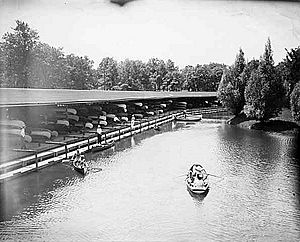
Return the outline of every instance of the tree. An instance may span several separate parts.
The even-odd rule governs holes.
[[[218,98],[222,103],[226,107],[232,111],[235,115],[239,114],[243,109],[245,102],[244,94],[245,88],[246,83],[242,77],[246,64],[245,63],[244,53],[241,48],[236,57],[235,63],[226,71],[224,73],[218,88],[217,94]]]
[[[166,63],[166,73],[164,77],[161,89],[165,91],[174,91],[179,90],[181,89],[180,84],[182,84],[182,77],[180,72],[178,66],[175,66],[175,64],[172,60],[168,59]]]
[[[152,58],[148,60],[147,67],[151,83],[154,85],[153,89],[159,91],[162,89],[163,81],[167,72],[165,62],[162,60],[156,58]]]
[[[182,87],[183,90],[189,90],[189,92],[192,88],[192,80],[194,71],[194,67],[189,65],[190,66],[185,66],[185,67],[181,72],[183,80]]]
[[[66,56],[67,65],[68,71],[68,77],[67,88],[74,89],[78,89],[82,90],[85,89],[90,89],[95,88],[96,84],[96,73],[94,69],[93,68],[93,61],[88,58],[87,56],[83,57],[79,57],[72,54]]]
[[[226,68],[226,65],[217,63],[211,63],[207,65],[203,65],[210,70],[209,73],[209,78],[207,82],[206,83],[204,90],[207,91],[217,91],[219,83],[220,83],[223,73],[223,72]]]
[[[5,33],[3,37],[4,42],[1,44],[1,48],[4,53],[5,57],[4,63],[6,71],[6,76],[4,86],[11,87],[29,87],[28,83],[29,81],[29,74],[30,64],[32,56],[32,51],[36,45],[39,38],[38,33],[30,28],[28,24],[22,21],[17,20],[16,22],[17,26],[13,29],[13,33]]]
[[[99,88],[101,86],[105,89],[111,89],[117,85],[119,81],[118,65],[117,61],[110,57],[106,57],[104,58],[103,58],[98,67],[97,72],[98,80],[98,84]]]
[[[249,82],[246,87],[245,94],[246,104],[244,110],[247,116],[261,121],[264,121],[276,116],[281,111],[284,92],[283,86],[280,80],[276,75],[272,54],[271,43],[269,38],[265,46],[265,50],[263,55],[260,59],[259,65],[257,70],[252,72]]]
[[[289,51],[286,48],[287,54],[285,60],[283,61],[283,65],[278,68],[281,72],[282,76],[284,80],[284,85],[286,92],[286,98],[288,103],[289,103],[289,99],[292,92],[296,83],[300,81],[300,46],[298,47]]]
[[[222,102],[222,104],[230,110],[233,114],[238,115],[241,111],[242,110],[244,105],[243,100],[243,95],[235,85],[235,83],[231,80],[234,80],[233,72],[232,69],[228,69],[230,70],[225,71],[223,75],[220,83],[218,88],[217,95],[218,99]]]
[[[141,76],[141,71],[142,66],[140,61],[135,61],[127,59],[124,61],[120,62],[119,67],[120,82],[122,86],[122,84],[127,84],[121,88],[123,89],[126,88],[126,90],[142,90],[143,86],[142,88],[141,78],[145,78]]]
[[[5,53],[1,43],[0,44],[0,87],[4,87],[6,84],[7,82],[8,84],[7,77],[6,64],[6,60],[7,58],[5,57]]]
[[[284,106],[288,108],[290,107],[290,96],[294,85],[291,85],[290,76],[289,78],[290,72],[290,71],[284,61],[281,62],[275,67],[276,75],[280,79],[283,84],[284,89],[285,91],[284,102]]]
[[[47,44],[39,42],[32,51],[32,56],[30,64],[29,72],[30,82],[29,80],[30,87],[41,88],[63,88],[68,86],[68,72],[66,60],[65,56],[61,48],[56,48],[52,47]]]
[[[298,82],[295,86],[291,94],[290,99],[290,104],[292,113],[294,120],[299,121],[300,121],[300,82]]]

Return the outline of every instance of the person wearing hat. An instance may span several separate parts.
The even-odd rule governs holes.
[[[25,138],[25,126],[22,126],[20,133],[21,137],[22,147],[22,149],[26,149]]]
[[[101,139],[102,131],[100,124],[98,124],[96,132],[97,132],[98,140],[99,145],[101,143]]]
[[[135,118],[134,113],[131,118],[131,128],[133,129],[135,122]]]

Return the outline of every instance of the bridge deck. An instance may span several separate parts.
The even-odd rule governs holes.
[[[0,88],[0,107],[21,106],[47,105],[60,104],[85,103],[93,102],[110,101],[125,101],[149,99],[183,98],[202,97],[209,97],[211,98],[216,97],[216,92],[165,92],[143,91],[114,91],[92,90],[79,90],[57,89],[34,89],[12,88]]]

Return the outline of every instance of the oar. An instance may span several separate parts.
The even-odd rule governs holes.
[[[206,174],[214,177],[222,178],[223,178],[223,177],[212,174]]]
[[[89,170],[91,171],[98,172],[102,171],[102,168],[98,167],[90,167]]]

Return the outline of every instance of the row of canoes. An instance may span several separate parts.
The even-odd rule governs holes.
[[[135,119],[141,119],[145,117],[162,114],[167,110],[176,109],[182,109],[186,108],[186,102],[174,102],[171,100],[167,100],[163,103],[159,102],[146,103],[142,102],[114,103],[107,103],[99,105],[93,104],[95,105],[61,106],[45,106],[31,107],[9,108],[7,112],[7,119],[1,120],[0,123],[0,135],[4,135],[8,139],[14,139],[18,140],[21,138],[26,142],[42,142],[53,139],[61,133],[75,132],[88,129],[90,130],[96,127],[100,124],[103,127],[111,124],[123,122],[129,122],[134,114]],[[25,136],[24,133],[24,126],[25,128]]]

